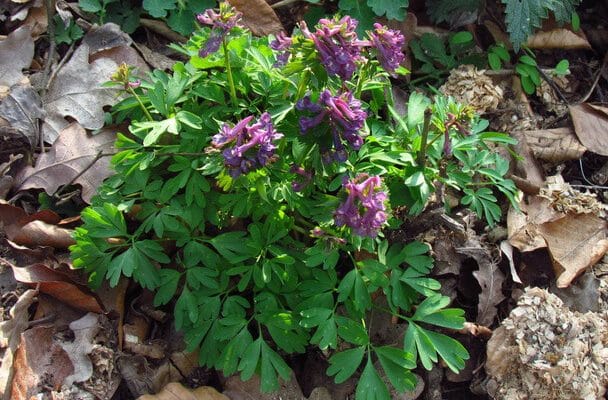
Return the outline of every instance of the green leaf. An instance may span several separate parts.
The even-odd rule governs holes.
[[[451,44],[463,44],[471,42],[473,39],[473,37],[471,33],[467,31],[460,31],[462,32],[458,32],[449,38]]]
[[[167,16],[167,11],[176,9],[176,0],[143,0],[143,7],[152,17],[157,18],[163,18]]]
[[[452,22],[462,15],[468,13],[476,13],[481,5],[481,0],[426,0],[426,9],[434,23],[448,22]]]
[[[281,357],[275,351],[270,348],[266,342],[262,341],[261,348],[261,363],[260,370],[261,390],[264,392],[269,392],[277,390],[279,387],[279,383],[277,378],[277,374],[284,380],[290,380],[291,370]]]
[[[364,0],[340,0],[338,4],[339,8],[349,15],[356,19],[359,23],[357,27],[357,32],[361,35],[367,30],[371,30],[373,27],[374,18],[374,14],[371,9],[368,5]]]
[[[246,241],[244,239],[246,232],[237,231],[233,232],[229,232],[218,235],[208,241],[215,247],[218,252],[221,255],[231,263],[236,264],[250,257],[251,252],[245,245]]]
[[[393,19],[399,21],[403,21],[409,4],[409,0],[367,0],[367,5],[370,6],[373,11],[377,16],[381,16],[386,15],[386,19]]]
[[[155,307],[166,304],[172,299],[176,292],[179,281],[181,274],[180,272],[172,269],[162,269],[159,274],[160,276],[160,284],[155,296],[153,303]]]
[[[493,70],[498,70],[501,68],[502,64],[500,59],[498,55],[492,52],[488,52],[488,63]]]
[[[569,62],[567,59],[563,59],[558,62],[554,69],[555,74],[560,75],[565,75],[569,74]]]
[[[114,204],[106,203],[101,207],[88,207],[82,212],[81,217],[84,223],[88,226],[89,230],[88,235],[93,238],[102,238],[127,236],[127,229],[124,217],[121,211]]]
[[[372,362],[371,357],[368,357],[367,363],[357,385],[356,392],[356,400],[387,400],[391,398],[390,394],[386,385],[382,379],[381,379]]]
[[[99,0],[79,0],[78,2],[78,6],[79,6],[81,10],[85,12],[96,13],[102,10],[102,5]]]
[[[345,317],[335,317],[336,321],[338,324],[338,335],[343,339],[350,343],[361,346],[368,345],[370,340],[366,329],[361,323]]]
[[[416,376],[409,370],[416,369],[416,362],[413,355],[401,349],[390,346],[383,346],[381,347],[374,347],[374,350],[384,370],[392,385],[400,392],[411,391],[416,387],[417,381]]]
[[[238,370],[241,371],[241,380],[246,381],[252,377],[256,370],[259,361],[263,339],[260,337],[254,341],[249,344],[243,353],[241,360],[239,363]]]
[[[339,384],[345,381],[354,374],[363,359],[366,348],[364,347],[356,347],[354,348],[336,353],[329,359],[330,366],[327,370],[327,375],[331,376],[335,375],[335,382]]]

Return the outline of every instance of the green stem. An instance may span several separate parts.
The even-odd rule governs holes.
[[[225,37],[224,37],[222,42],[224,53],[225,69],[226,67],[227,79],[229,84],[230,94],[231,100],[234,107],[238,107],[238,101],[234,82],[232,72],[227,45],[227,41]]]
[[[135,97],[146,117],[149,121],[154,121],[153,117],[151,115],[143,103],[140,98],[134,90],[133,88],[129,87],[127,90],[128,93]]]
[[[417,159],[417,163],[419,167],[424,168],[426,160],[426,154],[428,135],[430,126],[430,122],[432,114],[431,108],[426,108],[424,115],[424,122],[421,140],[420,149]]]
[[[306,69],[303,73],[301,79],[299,83],[297,92],[296,99],[300,99],[304,97],[306,90],[308,86],[309,77],[310,73],[308,69]]]

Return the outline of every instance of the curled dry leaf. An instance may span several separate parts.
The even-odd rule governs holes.
[[[229,0],[230,4],[243,14],[243,24],[248,27],[254,35],[263,36],[270,34],[276,34],[284,29],[274,10],[269,5],[265,0]]]
[[[512,280],[517,283],[522,283],[522,282],[518,274],[514,263],[513,256],[513,246],[506,240],[500,242],[500,248],[503,254],[507,257],[509,264]]]
[[[567,287],[579,275],[602,258],[608,250],[608,241],[607,237],[608,227],[606,221],[592,214],[567,214],[562,218],[556,221],[546,223],[539,226],[539,233],[545,240],[553,262],[553,266],[557,277],[557,287],[562,288]]]
[[[526,46],[532,49],[553,49],[576,50],[591,50],[592,48],[584,33],[582,31],[574,32],[572,30],[564,28],[555,28],[557,29],[545,30],[541,30],[530,36],[527,41]]]
[[[161,392],[155,395],[145,395],[141,396],[136,400],[231,400],[228,397],[218,392],[214,388],[205,386],[192,389],[186,388],[181,383],[173,382],[165,386]]]
[[[84,43],[77,48],[72,57],[57,74],[43,100],[44,108],[47,113],[43,127],[43,137],[49,143],[53,143],[63,128],[70,124],[63,118],[68,116],[77,120],[84,128],[94,130],[103,128],[104,122],[104,106],[115,104],[117,90],[100,86],[111,79],[111,75],[117,70],[117,63],[107,58],[99,59],[89,64],[89,47]]]
[[[29,84],[25,85],[20,84],[12,87],[8,95],[4,98],[0,104],[0,117],[5,119],[9,124],[13,128],[26,137],[31,147],[37,143],[39,136],[39,127],[38,120],[44,116],[41,100],[38,94]]]
[[[47,193],[52,194],[61,186],[71,182],[82,186],[82,199],[89,203],[96,190],[111,173],[109,166],[109,157],[102,155],[112,152],[115,138],[115,130],[107,127],[95,135],[89,135],[82,126],[77,123],[72,123],[61,131],[49,152],[42,154],[38,159],[35,167],[26,167],[16,177],[18,189],[23,190],[33,188],[43,188]]]
[[[95,313],[104,313],[105,309],[96,294],[90,290],[88,286],[80,283],[76,281],[66,273],[61,272],[49,268],[45,265],[40,263],[30,265],[26,267],[19,267],[11,265],[16,280],[39,287],[40,291],[56,298],[66,304],[74,308]]]
[[[586,103],[575,105],[569,105],[570,115],[573,122],[576,135],[582,144],[590,151],[603,156],[608,156],[608,107],[599,106]]]
[[[497,263],[492,260],[490,250],[481,243],[478,237],[471,234],[464,247],[456,248],[457,253],[473,258],[477,262],[479,270],[472,272],[481,287],[478,302],[478,310],[476,322],[482,325],[491,326],[497,313],[497,305],[505,299],[502,288],[505,277],[498,267]]]
[[[22,332],[27,329],[29,321],[29,308],[33,303],[38,291],[30,289],[22,294],[10,311],[11,320],[0,322],[0,348],[6,348],[2,360],[0,371],[0,397],[4,399],[8,399],[11,392],[11,383],[13,378],[14,370],[13,366],[14,354],[19,344]]]
[[[536,158],[553,163],[558,163],[570,160],[578,160],[587,149],[578,141],[573,129],[567,127],[562,128],[526,131],[525,134],[527,143],[532,150]]]
[[[509,210],[507,218],[508,240],[511,245],[522,252],[527,252],[546,247],[546,243],[544,239],[538,232],[539,226],[545,223],[560,219],[563,215],[552,208],[550,200],[537,196],[530,196],[524,201],[522,200],[519,205],[521,211],[517,211],[512,208]]]
[[[13,32],[5,39],[0,42],[0,86],[10,87],[19,82],[23,77],[22,70],[29,67],[32,62],[34,54],[34,42],[31,36],[30,28],[24,27],[20,27]]]
[[[42,211],[29,215],[23,210],[17,207],[7,204],[0,204],[0,223],[3,227],[8,239],[17,244],[31,247],[42,246],[49,246],[59,248],[65,248],[74,243],[71,230],[57,227],[56,225],[61,219],[57,214],[49,210]]]
[[[21,333],[21,342],[15,356],[15,372],[10,400],[28,400],[52,388],[57,388],[61,387],[66,377],[74,372],[74,368],[67,353],[53,338],[56,329],[52,326],[38,326]]]
[[[485,339],[489,339],[492,335],[492,330],[485,326],[469,322],[465,322],[463,328],[458,331],[459,333],[473,335],[471,336],[480,337]]]

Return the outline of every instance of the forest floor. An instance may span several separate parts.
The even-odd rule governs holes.
[[[151,294],[126,281],[93,293],[80,272],[70,269],[69,247],[80,213],[110,172],[108,159],[99,155],[112,148],[116,128],[102,128],[104,114],[116,99],[93,95],[123,61],[143,72],[169,68],[180,56],[167,48],[167,43],[185,40],[159,20],[147,19],[130,36],[111,23],[98,27],[73,3],[57,2],[56,15],[76,22],[83,35],[50,29],[44,1],[0,1],[0,111],[0,298],[0,347],[4,350],[0,375],[0,391],[6,399],[109,399],[354,399],[355,377],[338,386],[326,375],[327,355],[315,349],[290,360],[296,377],[274,394],[260,394],[256,379],[246,382],[198,367],[196,354],[184,353],[181,335],[173,330],[170,308],[154,309]],[[490,229],[463,211],[448,215],[431,210],[406,221],[400,238],[417,238],[431,245],[436,264],[432,276],[442,283],[442,293],[452,298],[452,306],[464,309],[468,323],[462,331],[452,333],[472,355],[459,375],[439,364],[430,371],[415,369],[420,382],[415,392],[395,395],[395,399],[603,399],[608,379],[608,231],[606,220],[608,189],[608,25],[608,7],[604,1],[586,1],[578,8],[582,27],[577,31],[548,22],[528,40],[543,78],[532,94],[525,94],[515,66],[484,70],[460,64],[464,57],[453,53],[453,66],[432,62],[428,66],[406,47],[406,64],[412,75],[393,82],[395,97],[405,104],[409,92],[430,84],[474,107],[489,121],[491,130],[508,133],[517,140],[510,175],[522,193],[519,212],[503,201],[503,223]],[[307,9],[303,1],[267,10],[255,1],[245,22],[253,29],[291,29]],[[505,36],[499,9],[490,9],[459,29],[473,34],[473,50],[486,57],[489,44]],[[403,32],[408,42],[429,33],[445,39],[449,27],[432,25],[419,1],[411,1],[406,21],[390,25]],[[388,343],[404,332],[389,319],[376,321],[376,334]],[[554,76],[551,69],[564,59],[569,61],[569,75]],[[67,42],[49,46],[49,34],[63,35]]]

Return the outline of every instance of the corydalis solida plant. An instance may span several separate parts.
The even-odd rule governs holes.
[[[83,225],[75,231],[76,245],[71,248],[75,267],[87,269],[93,286],[108,278],[113,286],[126,277],[155,292],[155,305],[172,305],[176,328],[182,330],[189,350],[199,349],[199,363],[248,379],[258,373],[263,391],[278,389],[278,378],[290,379],[289,354],[306,352],[312,345],[330,352],[328,373],[339,383],[361,370],[356,398],[391,398],[379,372],[380,368],[398,391],[412,390],[417,383],[412,372],[418,359],[426,369],[441,357],[454,372],[462,368],[468,355],[457,341],[428,327],[458,329],[464,322],[462,310],[446,308],[450,300],[439,293],[439,284],[426,276],[432,267],[428,246],[422,243],[388,243],[383,230],[400,223],[389,213],[393,204],[409,207],[425,202],[435,183],[453,184],[438,167],[457,171],[463,153],[458,144],[467,139],[467,148],[483,149],[483,141],[471,142],[479,133],[479,122],[471,119],[466,139],[451,124],[445,130],[446,112],[461,116],[461,112],[449,102],[432,106],[433,120],[425,141],[420,140],[422,120],[416,112],[425,108],[412,105],[406,122],[391,117],[390,74],[403,72],[393,63],[403,55],[387,53],[400,34],[386,34],[381,49],[356,37],[354,19],[322,20],[313,32],[295,32],[291,37],[257,38],[228,19],[237,14],[225,4],[218,11],[206,12],[199,19],[205,25],[183,46],[173,46],[190,58],[188,63],[176,63],[171,74],[155,71],[136,88],[128,87],[129,97],[114,107],[115,122],[130,121],[129,131],[119,135],[115,146],[121,151],[111,160],[117,174],[104,183],[92,205],[82,212]],[[388,313],[404,322],[405,340],[397,345],[373,342],[369,329],[370,310]],[[440,156],[445,131],[453,142],[453,159],[443,160]],[[471,175],[471,188],[483,187],[485,178]],[[225,11],[228,27],[213,24]],[[209,46],[220,30],[221,46]],[[375,303],[378,298],[387,299],[383,308]],[[488,149],[486,168],[494,160]],[[417,163],[417,154],[425,154],[424,163]],[[390,71],[382,69],[381,53]],[[426,183],[427,191],[415,192]],[[371,256],[361,261],[362,252]]]

